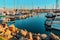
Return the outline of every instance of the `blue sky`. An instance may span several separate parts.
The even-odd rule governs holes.
[[[45,8],[46,5],[48,9],[49,8],[55,8],[56,0],[10,0],[5,0],[5,7],[8,8],[14,8],[14,1],[15,1],[15,7],[18,8],[27,9],[31,9],[32,8],[32,4],[33,4],[33,8],[37,8],[39,6],[41,8]],[[3,7],[4,5],[4,0],[0,0],[0,7]],[[59,4],[60,1],[60,0],[59,1],[59,3],[58,1],[59,5],[60,3]]]

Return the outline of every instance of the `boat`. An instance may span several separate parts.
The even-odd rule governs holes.
[[[60,10],[56,10],[56,11],[53,12],[55,13],[60,13]]]
[[[60,16],[60,13],[56,13],[56,16]]]
[[[47,13],[46,17],[48,18],[52,18],[56,17],[56,14],[51,11],[48,13]]]
[[[46,17],[49,18],[54,18],[56,16],[50,13],[47,13]]]
[[[13,15],[8,15],[5,17],[10,19],[10,21],[15,21],[15,16]]]
[[[57,10],[53,12],[57,15],[55,16],[60,16],[60,10]]]
[[[22,16],[15,16],[15,20],[20,20]]]
[[[57,23],[53,23],[51,27],[51,28],[56,30],[60,30],[60,24]],[[59,23],[60,23],[60,22],[59,21]]]
[[[51,30],[51,25],[53,20],[46,20],[45,23],[46,30]]]
[[[19,16],[17,15],[21,16],[25,14],[21,12],[20,12],[18,13],[16,13],[15,16]]]
[[[54,21],[52,23],[51,28],[56,30],[60,30],[60,17],[59,19],[60,15],[59,17],[56,17]]]

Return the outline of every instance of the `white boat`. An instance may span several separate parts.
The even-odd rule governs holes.
[[[60,19],[60,16],[56,16],[55,19]]]
[[[46,17],[49,18],[53,18],[57,15],[54,13],[50,12],[48,13],[47,13]]]
[[[45,25],[45,26],[49,27],[47,26],[51,26],[52,22],[52,20],[46,20]]]
[[[52,30],[53,29],[60,30],[60,24],[57,24],[55,23],[51,25]]]
[[[56,17],[54,21],[52,23],[51,28],[53,29],[60,30],[60,18],[58,17]]]
[[[60,16],[60,13],[56,13],[57,16]]]

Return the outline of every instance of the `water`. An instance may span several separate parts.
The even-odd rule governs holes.
[[[60,31],[56,30],[54,30],[50,31],[52,32],[58,36],[60,37]]]
[[[30,17],[26,19],[18,20],[15,21],[16,28],[17,27],[23,29],[25,29],[32,32],[36,33],[46,33],[44,23],[46,19],[45,16],[47,14],[42,15],[44,14],[41,14],[37,15],[33,16],[35,17]],[[18,25],[17,26],[17,24],[18,24]],[[41,31],[42,29],[42,32]]]
[[[15,20],[15,23],[14,23],[16,27],[21,29],[26,29],[27,31],[29,31],[29,32],[33,32],[33,33],[41,33],[42,35],[43,33],[49,34],[50,32],[46,31],[44,23],[45,23],[46,18],[45,16],[47,13],[40,13],[41,14],[35,15],[33,17],[30,17],[25,19]],[[58,33],[59,33],[59,31],[57,31],[55,32],[54,30],[51,31],[59,36]],[[8,23],[9,25],[12,24],[12,22]],[[56,33],[57,32],[57,33]]]

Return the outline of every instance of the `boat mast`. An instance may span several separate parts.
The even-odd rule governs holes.
[[[16,9],[15,6],[16,6],[15,3],[16,0],[14,0],[14,9]]]
[[[16,1],[16,6],[18,10],[20,8],[19,1],[21,0],[16,0],[15,3]]]
[[[46,9],[46,3],[45,5],[44,9]],[[44,1],[46,2],[46,0]]]
[[[34,9],[33,6],[33,0],[32,3],[32,11]]]
[[[4,6],[6,5],[5,2],[7,0],[3,0],[3,9],[7,8]]]
[[[23,3],[23,0],[21,0],[21,2],[19,4],[20,9],[21,13],[22,11],[23,4],[20,4],[21,3]]]
[[[18,15],[19,10],[19,0],[17,0],[17,5],[18,3],[17,7],[17,11],[16,9]]]
[[[34,8],[33,4],[34,4],[32,0],[32,12],[33,14]]]
[[[58,8],[58,0],[56,0],[56,11]]]

